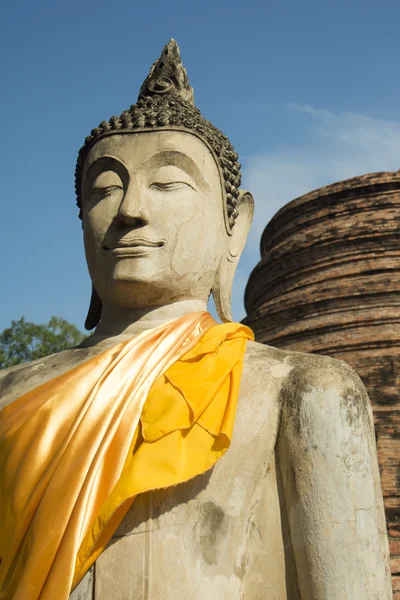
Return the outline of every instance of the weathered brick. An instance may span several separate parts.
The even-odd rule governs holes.
[[[387,525],[388,531],[388,535],[393,538],[400,538],[400,523],[392,523],[388,521]]]
[[[400,555],[392,555],[391,558],[391,569],[392,575],[399,575],[400,577]]]
[[[398,539],[394,539],[390,537],[389,538],[389,546],[391,554],[391,555],[395,555],[400,554],[400,540]]]

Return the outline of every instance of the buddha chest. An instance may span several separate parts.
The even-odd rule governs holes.
[[[245,367],[232,445],[226,454],[210,471],[178,486],[141,495],[137,499],[105,550],[71,596],[71,600],[131,600],[148,599],[166,600],[241,599],[286,600],[284,549],[274,450],[278,417],[278,391],[270,378],[266,397],[254,395]]]

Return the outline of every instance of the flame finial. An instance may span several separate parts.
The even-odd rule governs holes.
[[[182,63],[181,59],[179,46],[175,40],[171,39],[168,44],[164,47],[160,57],[152,66],[148,76],[142,85],[139,93],[138,100],[148,96],[171,94],[180,97],[194,107],[194,95],[193,88],[190,86],[187,72]]]

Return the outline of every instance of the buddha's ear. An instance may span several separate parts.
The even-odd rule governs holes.
[[[96,290],[92,284],[92,291],[89,309],[85,322],[85,329],[89,331],[95,328],[98,324],[100,322],[102,309],[102,302]]]
[[[254,212],[254,201],[252,196],[248,191],[240,190],[239,196],[236,208],[238,215],[232,228],[232,232],[227,241],[227,252],[222,258],[218,272],[212,289],[212,293],[219,318],[224,322],[232,321],[231,300],[233,282],[235,273],[250,230]]]

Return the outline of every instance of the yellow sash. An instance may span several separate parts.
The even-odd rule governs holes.
[[[233,429],[246,341],[253,337],[249,329],[239,324],[216,325],[208,313],[193,313],[119,344],[26,394],[5,408],[0,413],[0,600],[65,600],[102,551],[139,493],[184,482],[211,468],[229,446]]]

